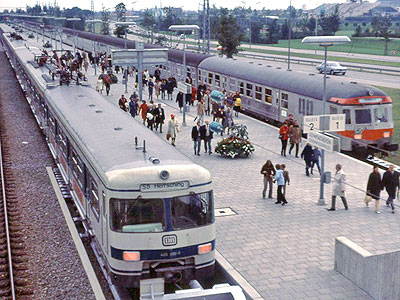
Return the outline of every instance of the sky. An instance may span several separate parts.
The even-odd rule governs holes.
[[[182,7],[186,10],[198,10],[203,1],[204,0],[145,0],[147,1],[139,0],[94,0],[95,11],[100,11],[104,5],[105,8],[110,8],[121,2],[123,2],[129,10],[133,8],[135,9],[154,8],[155,6],[160,7],[160,3],[163,7],[166,6]],[[250,7],[254,9],[262,9],[263,7],[271,9],[283,9],[289,6],[289,0],[217,0],[210,0],[210,6],[215,5],[218,7],[222,7],[233,8],[237,6],[241,6]],[[26,8],[26,5],[33,6],[37,3],[44,4],[50,3],[54,4],[54,0],[19,0],[15,1],[5,0],[0,0],[0,11],[6,9],[10,9],[18,7]],[[314,8],[324,3],[338,3],[347,2],[343,0],[291,0],[294,7],[298,9],[303,8],[303,4],[308,8],[306,9]],[[56,0],[58,4],[61,8],[70,8],[76,6],[80,7],[82,9],[91,9],[91,0]],[[375,0],[370,0],[370,2],[375,2]]]

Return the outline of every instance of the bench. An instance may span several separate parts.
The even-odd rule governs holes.
[[[58,69],[54,66],[50,64],[45,64],[45,66],[49,71],[53,73],[56,72],[57,72]]]
[[[42,78],[48,83],[53,83],[53,80],[50,76],[46,74],[42,74]]]
[[[29,63],[36,69],[37,69],[41,66],[37,65],[39,64],[34,61],[28,61],[28,63]]]

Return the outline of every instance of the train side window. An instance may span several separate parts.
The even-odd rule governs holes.
[[[99,193],[97,184],[91,175],[89,173],[89,198],[92,206],[96,214],[96,218],[98,218],[100,214]]]
[[[103,190],[102,193],[102,209],[103,217],[106,217],[106,196]]]
[[[247,83],[246,86],[246,96],[249,97],[253,97],[253,85],[249,83]]]
[[[272,90],[267,88],[264,89],[265,95],[265,102],[268,104],[272,104],[272,98],[273,98],[272,94]]]
[[[76,150],[72,150],[71,161],[73,174],[75,178],[79,184],[82,189],[84,186],[84,165],[83,163],[75,151]]]
[[[212,85],[213,83],[213,74],[212,73],[208,73],[208,84]]]
[[[241,95],[244,95],[244,82],[240,81],[239,84],[239,91]]]
[[[215,85],[218,87],[220,87],[220,75],[216,74],[215,75]]]
[[[350,109],[343,109],[343,113],[345,114],[345,118],[346,120],[345,119],[346,124],[351,124],[351,113]]]
[[[198,81],[201,82],[202,81],[201,70],[198,70]]]
[[[50,115],[48,120],[48,124],[49,130],[53,137],[54,136],[55,138],[56,134],[56,122],[52,115]]]
[[[288,94],[284,93],[282,93],[281,98],[281,108],[288,109]]]
[[[337,114],[338,109],[337,108],[336,106],[330,105],[329,109],[329,113],[332,114]]]
[[[262,87],[260,86],[255,86],[255,99],[261,101],[262,101]]]
[[[61,128],[59,128],[58,133],[58,142],[59,148],[64,157],[67,158],[68,154],[68,140],[67,136],[66,136]]]

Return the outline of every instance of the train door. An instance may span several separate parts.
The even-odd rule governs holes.
[[[280,90],[276,90],[275,95],[275,100],[274,105],[276,106],[277,110],[277,114],[276,118],[279,123],[281,120],[281,115],[280,111],[281,113],[280,106],[281,108],[280,101]]]
[[[282,119],[286,119],[288,117],[289,103],[289,94],[286,92],[281,92],[280,97],[280,117],[281,115]]]
[[[108,216],[107,210],[106,195],[104,191],[102,191],[102,203],[101,207],[102,213],[101,219],[102,237],[102,245],[104,250],[108,255],[108,225],[107,221],[108,219],[107,214]]]
[[[101,200],[99,192],[100,192],[98,184],[94,179],[92,175],[87,171],[87,179],[88,193],[87,197],[88,201],[88,215],[90,220],[91,226],[95,233],[95,234],[100,240],[101,245],[103,242],[101,231],[102,229],[101,223],[100,204],[100,200]]]

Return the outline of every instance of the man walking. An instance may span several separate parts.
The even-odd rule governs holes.
[[[209,153],[210,156],[212,153],[211,141],[213,138],[213,133],[210,128],[208,119],[206,122],[205,120],[205,125],[204,125],[201,127],[202,133],[201,135],[204,140],[205,153]]]
[[[149,78],[148,87],[149,96],[149,100],[153,100],[153,93],[154,83],[153,83],[151,78]]]
[[[176,146],[175,143],[177,135],[177,134],[179,131],[179,126],[177,122],[174,114],[171,114],[171,118],[168,122],[167,139],[168,141],[170,137],[172,141],[172,146]]]
[[[155,128],[157,132],[159,126],[160,130],[160,133],[162,133],[162,125],[164,124],[165,116],[165,112],[163,108],[161,107],[161,103],[159,103],[157,108],[154,110],[155,120]]]
[[[388,200],[387,198],[386,204],[389,208],[390,205],[392,209],[392,213],[394,213],[394,206],[393,202],[396,197],[396,191],[399,186],[400,188],[399,179],[399,173],[395,171],[394,170],[394,166],[391,164],[388,169],[384,174],[383,176],[382,183],[383,186],[386,190],[388,194]]]
[[[330,211],[335,211],[335,207],[336,197],[338,196],[342,197],[341,198],[346,211],[348,208],[347,201],[345,197],[345,192],[346,176],[342,169],[342,165],[338,164],[336,166],[336,171],[335,175],[333,179],[333,183],[332,200],[331,208],[327,210]]]
[[[198,121],[196,127],[195,125],[192,129],[192,134],[191,132],[193,143],[194,141],[194,155],[196,155],[200,156],[201,137],[201,125],[200,121]]]
[[[317,146],[314,146],[312,158],[311,167],[311,174],[313,174],[313,169],[315,164],[316,164],[319,172],[321,175],[321,170],[319,162],[319,159],[321,155],[320,151]]]
[[[277,182],[278,187],[277,190],[277,202],[274,203],[276,204],[280,204],[285,205],[288,203],[283,193],[283,189],[285,184],[285,180],[283,172],[280,165],[278,164],[274,167],[276,167],[276,172],[274,178],[274,182]]]
[[[307,143],[303,150],[301,154],[301,158],[304,158],[306,166],[305,168],[306,174],[306,176],[310,176],[309,172],[309,168],[311,167],[312,158],[313,156],[313,151],[312,147],[310,143]]]

